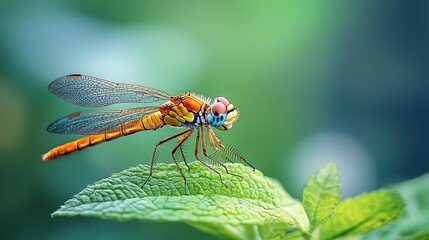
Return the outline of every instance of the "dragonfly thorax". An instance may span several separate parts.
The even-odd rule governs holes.
[[[212,126],[220,130],[225,131],[223,130],[228,130],[232,127],[233,123],[237,120],[239,115],[238,111],[233,104],[232,104],[224,97],[217,97],[219,98],[215,98],[213,104],[211,105],[207,115],[207,122]]]

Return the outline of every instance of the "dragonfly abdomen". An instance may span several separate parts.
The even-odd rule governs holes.
[[[43,160],[52,160],[75,152],[97,144],[113,140],[123,136],[129,135],[140,131],[149,130],[155,130],[164,126],[165,124],[162,120],[161,113],[158,111],[147,116],[143,118],[135,124],[130,127],[124,127],[121,125],[117,127],[118,129],[117,131],[102,133],[104,134],[96,134],[84,137],[53,148],[42,156]]]
[[[163,117],[160,111],[157,111],[145,117],[141,120],[142,125],[144,129],[142,130],[155,130],[164,126],[165,124],[164,120],[163,122]]]
[[[114,133],[109,133],[93,135],[87,136],[62,145],[56,147],[50,150],[42,156],[43,161],[52,160],[72,153],[103,142],[122,136],[121,132],[112,132]]]

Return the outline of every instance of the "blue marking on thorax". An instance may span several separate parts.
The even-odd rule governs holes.
[[[198,125],[202,126],[203,124],[200,118],[202,117],[197,113],[193,113],[194,115],[194,120],[191,122],[186,121],[186,122],[182,124],[185,125],[189,127],[194,127],[192,126]]]
[[[225,122],[227,113],[223,114],[218,115],[220,116],[215,116],[214,114],[210,113],[208,114],[208,118],[207,120],[210,125],[214,127],[218,127],[222,125]]]

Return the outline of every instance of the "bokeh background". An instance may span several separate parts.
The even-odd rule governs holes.
[[[46,0],[42,1],[0,1],[0,8],[0,210],[0,239],[212,239],[182,223],[113,222],[79,217],[51,219],[50,214],[61,204],[88,184],[131,166],[148,164],[155,142],[179,131],[171,128],[137,134],[98,146],[56,161],[43,163],[39,155],[55,146],[77,137],[48,134],[45,129],[51,122],[72,112],[86,110],[63,101],[48,92],[47,86],[54,78],[71,73],[85,73],[124,83],[134,83],[158,88],[173,94],[190,90],[210,97],[227,96],[241,111],[240,118],[232,130],[220,134],[224,142],[234,145],[264,174],[279,179],[294,197],[301,198],[301,190],[309,176],[317,169],[331,161],[338,162],[344,197],[350,196],[415,177],[429,171],[428,155],[429,117],[429,53],[429,3],[425,1],[322,1],[318,2],[296,1],[146,1],[61,1]],[[170,162],[168,145],[161,150],[166,153],[163,162]],[[113,106],[127,108],[134,105]]]

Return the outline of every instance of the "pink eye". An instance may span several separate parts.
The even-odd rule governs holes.
[[[216,102],[218,103],[214,103],[211,108],[211,112],[216,116],[219,116],[221,114],[225,114],[226,112],[226,106],[221,102]]]
[[[223,103],[226,107],[227,106],[231,103],[224,97],[219,97],[215,99],[217,100],[215,101]]]

